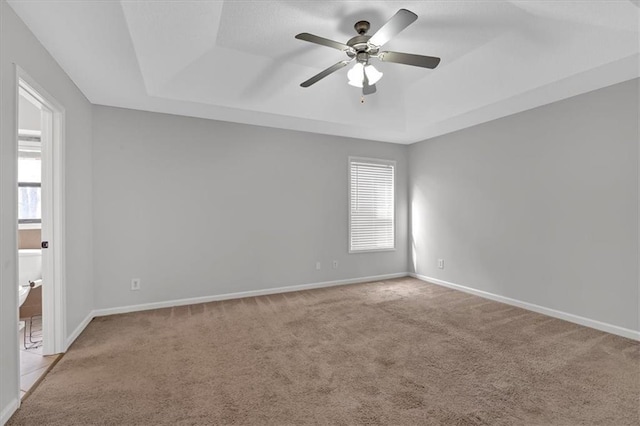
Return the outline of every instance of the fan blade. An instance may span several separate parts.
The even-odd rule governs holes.
[[[311,34],[307,33],[302,33],[295,36],[295,38],[301,40],[321,45],[337,49],[343,51],[353,51],[353,48],[343,43],[341,43],[328,39]]]
[[[375,84],[370,86],[368,76],[367,77],[366,72],[364,72],[363,79],[363,92],[362,90],[363,96],[372,94],[376,92],[376,88]]]
[[[440,58],[420,55],[385,51],[378,54],[379,59],[384,62],[388,62],[404,64],[432,69],[437,67],[440,62]]]
[[[351,62],[351,60],[345,60],[337,63],[321,72],[304,82],[299,85],[303,87],[308,87],[329,75],[334,72],[342,68]]]
[[[370,38],[369,43],[378,46],[382,46],[402,31],[417,19],[417,15],[414,13],[405,9],[401,9],[391,18]]]
[[[364,85],[363,88],[363,95],[368,95],[376,93],[376,86],[375,84],[373,85]]]

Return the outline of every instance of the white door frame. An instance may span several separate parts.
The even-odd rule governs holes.
[[[41,134],[42,152],[42,241],[49,241],[49,249],[43,249],[42,262],[43,284],[42,288],[43,302],[43,354],[47,355],[66,352],[66,308],[65,285],[66,279],[65,256],[64,207],[65,193],[64,170],[64,140],[65,108],[23,70],[16,64],[16,99],[19,99],[20,89],[24,90],[42,105],[42,130]]]

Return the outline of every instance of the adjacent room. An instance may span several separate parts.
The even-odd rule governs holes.
[[[283,425],[287,424],[476,425],[640,425],[640,279],[639,250],[640,4],[637,0],[481,1],[132,1],[0,0],[0,424],[13,425]]]
[[[42,195],[43,189],[48,189],[47,167],[43,167],[43,143],[47,144],[50,127],[46,123],[48,114],[46,107],[24,87],[20,86],[18,90],[19,95],[18,106],[18,164],[17,168],[18,182],[18,291],[19,324],[18,337],[20,349],[20,385],[21,397],[25,396],[52,366],[60,356],[44,345],[44,334],[42,260],[42,242],[48,238],[42,233],[44,204]],[[44,292],[49,299],[50,293]]]

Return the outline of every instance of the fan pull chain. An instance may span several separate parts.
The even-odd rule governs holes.
[[[364,96],[361,96],[361,101],[360,101],[363,105],[365,100]]]

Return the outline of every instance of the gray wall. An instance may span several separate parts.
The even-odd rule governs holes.
[[[107,107],[96,106],[93,113],[94,231],[94,257],[96,308],[105,308],[385,274],[406,272],[407,167],[405,146],[357,140]],[[348,255],[347,162],[350,155],[397,160],[397,251]],[[142,289],[136,293],[130,290],[131,278],[140,278]],[[338,269],[330,268],[333,259],[340,261]],[[323,263],[320,272],[315,269],[315,261]]]
[[[66,193],[67,295],[66,300],[67,317],[66,328],[67,334],[71,333],[93,308],[91,214],[92,197],[91,178],[91,105],[79,90],[16,15],[4,0],[0,0],[0,88],[2,95],[0,99],[0,332],[0,412],[6,409],[19,395],[17,379],[18,364],[17,353],[17,243],[16,239],[17,207],[15,158],[17,149],[15,119],[18,102],[16,96],[14,62],[23,69],[66,108],[66,150],[65,163]]]
[[[410,268],[419,274],[639,331],[638,305],[638,83],[637,79],[409,146],[411,222]],[[445,259],[445,269],[437,269],[438,258]]]

